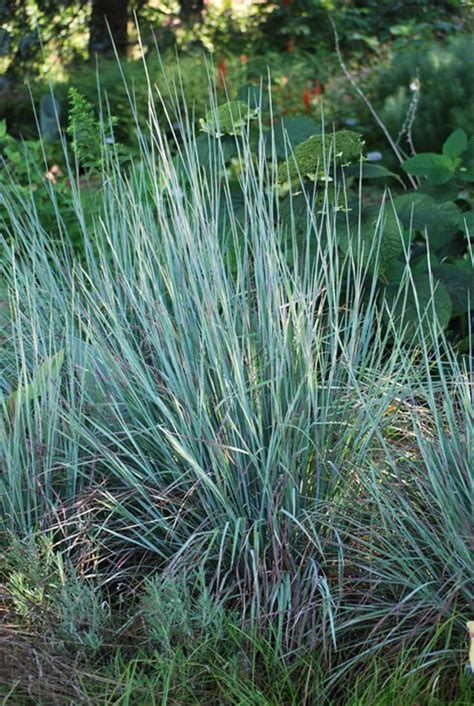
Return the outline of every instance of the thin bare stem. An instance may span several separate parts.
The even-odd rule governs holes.
[[[335,40],[335,47],[337,55],[342,71],[354,90],[368,108],[377,123],[382,130],[400,164],[404,163],[404,157],[392,136],[370,101],[359,86],[349,71],[345,63],[341,52],[337,30],[334,21],[330,18],[333,29]],[[413,188],[417,189],[419,185],[412,175],[407,174],[408,178]]]

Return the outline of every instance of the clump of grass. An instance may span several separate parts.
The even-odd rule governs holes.
[[[194,579],[184,574],[178,577],[154,578],[146,581],[141,602],[141,612],[145,627],[145,632],[158,651],[166,653],[180,645],[184,650],[193,649],[194,644],[211,635],[215,642],[221,642],[226,618],[226,613],[222,603],[218,602],[206,585],[205,576],[201,573]]]
[[[1,502],[3,529],[24,533],[48,529],[74,562],[86,562],[112,588],[130,596],[137,582],[154,573],[157,583],[147,584],[145,617],[152,626],[151,605],[164,606],[168,598],[156,590],[168,576],[201,574],[209,606],[218,604],[256,639],[265,639],[291,681],[291,665],[299,655],[317,655],[317,671],[328,690],[383,653],[391,664],[402,649],[415,645],[423,670],[449,665],[449,681],[456,670],[468,606],[472,555],[469,546],[469,470],[472,466],[472,372],[469,360],[456,358],[434,318],[415,348],[407,346],[394,321],[387,323],[363,266],[337,248],[341,227],[326,193],[322,209],[312,212],[304,232],[278,220],[277,156],[268,156],[261,134],[255,158],[244,126],[240,140],[242,211],[236,215],[231,205],[232,185],[219,141],[210,161],[214,168],[202,170],[189,114],[180,113],[180,141],[170,140],[157,117],[154,92],[150,85],[148,132],[139,127],[139,157],[129,170],[111,152],[103,166],[100,215],[85,221],[80,188],[70,164],[73,206],[84,241],[84,259],[76,259],[65,242],[62,250],[52,246],[33,205],[21,203],[11,190],[1,198],[9,216],[9,243],[2,272],[9,301],[8,334],[0,371],[3,393],[0,411]],[[257,668],[247,682],[227,676],[221,678],[231,703],[241,703],[255,689]],[[434,632],[447,620],[451,637],[430,653]],[[124,667],[124,682],[132,685],[139,672],[147,680],[138,659]],[[155,621],[159,644],[173,654],[170,629]],[[269,702],[293,703],[294,680]],[[169,658],[158,674],[166,694]],[[373,255],[376,261],[381,247],[374,233]]]

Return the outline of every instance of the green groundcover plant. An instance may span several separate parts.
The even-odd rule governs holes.
[[[39,703],[189,703],[361,703],[375,692],[398,693],[461,703],[468,691],[463,671],[472,569],[470,476],[473,463],[472,350],[460,357],[446,334],[447,315],[437,301],[443,285],[428,266],[422,291],[411,266],[406,235],[389,195],[368,215],[361,194],[361,178],[378,176],[364,160],[360,135],[302,123],[265,123],[262,94],[246,88],[231,105],[219,106],[211,92],[199,134],[179,98],[170,108],[180,126],[164,125],[150,86],[147,128],[137,121],[138,155],[125,164],[114,145],[101,151],[98,213],[85,218],[80,149],[66,159],[74,224],[82,235],[80,256],[65,238],[57,248],[39,211],[14,188],[0,188],[3,216],[0,309],[0,507],[5,543],[3,683],[13,699],[33,697]],[[395,305],[385,292],[387,267],[407,252]],[[66,667],[72,676],[66,685],[60,674]],[[60,227],[61,209],[52,209]]]

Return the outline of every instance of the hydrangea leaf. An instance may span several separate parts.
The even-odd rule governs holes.
[[[468,143],[465,151],[462,156],[462,165],[460,166],[458,174],[461,180],[464,181],[470,182],[474,181],[474,137],[471,137]]]
[[[395,199],[394,203],[398,217],[405,228],[424,234],[426,229],[430,249],[434,251],[439,249],[451,240],[460,229],[462,213],[453,202],[438,203],[432,198],[425,194],[415,193],[400,196]]]
[[[445,286],[450,295],[453,307],[453,314],[457,315],[465,313],[474,308],[474,271],[473,267],[465,268],[454,264],[444,263],[433,268],[433,275],[442,282]]]
[[[387,321],[392,320],[405,341],[412,342],[419,335],[425,339],[431,337],[433,330],[433,317],[436,316],[440,328],[445,329],[451,318],[453,307],[449,293],[445,285],[438,280],[432,279],[426,274],[420,274],[413,279],[413,287],[409,287],[406,293],[400,290],[399,284],[390,284],[385,288],[383,296],[384,306],[384,316]]]
[[[450,201],[454,201],[458,198],[459,188],[456,184],[452,183],[438,185],[433,185],[426,182],[416,193],[426,195],[434,199],[438,203],[442,203]]]
[[[435,253],[425,253],[412,259],[411,264],[412,271],[415,273],[426,273],[435,266],[439,264],[439,260]]]
[[[235,136],[224,135],[217,140],[208,134],[202,134],[197,136],[195,142],[198,159],[201,166],[208,169],[213,164],[221,164],[221,160],[220,155],[222,155],[222,159],[224,163],[230,162],[231,158],[238,155],[238,148]]]
[[[420,153],[404,161],[402,168],[408,173],[415,176],[427,178],[430,183],[435,184],[442,184],[448,182],[453,177],[455,169],[452,159],[446,155],[441,155],[433,153]]]
[[[386,280],[390,283],[400,283],[402,280],[406,270],[406,263],[399,260],[393,260],[385,269],[384,273]]]
[[[346,222],[346,217],[342,216],[338,219],[341,225],[338,231],[338,243],[344,254],[351,255],[357,262],[361,263],[370,270],[374,272],[377,262],[379,274],[383,274],[392,266],[394,261],[403,253],[403,231],[391,204],[387,204],[382,213],[379,206],[371,206],[363,209],[360,218],[360,232],[359,228],[359,215],[355,212],[350,213]],[[380,237],[380,249],[376,241]]]
[[[452,132],[443,145],[443,154],[451,158],[455,159],[461,156],[466,150],[468,145],[468,141],[466,133],[461,127]]]
[[[463,212],[461,216],[462,230],[468,233],[470,237],[474,237],[474,211],[469,211],[471,212],[464,213]]]
[[[262,109],[268,104],[268,97],[267,92],[259,87],[252,84],[247,84],[240,87],[237,92],[236,100],[242,102],[253,109]]]
[[[387,169],[381,165],[371,164],[364,162],[360,165],[351,165],[345,169],[346,176],[353,176],[357,178],[368,179],[394,178],[400,181],[400,177],[396,174]]]
[[[321,133],[320,126],[313,119],[306,116],[300,116],[298,117],[282,119],[275,124],[273,131],[273,136],[276,154],[279,159],[285,159],[290,149],[294,150],[296,146],[307,140],[313,135]],[[267,155],[271,157],[272,151],[272,144],[270,139],[267,140]],[[267,136],[271,138],[271,132]]]

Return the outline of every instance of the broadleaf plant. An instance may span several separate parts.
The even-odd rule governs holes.
[[[408,159],[402,164],[404,171],[421,179],[420,188],[416,191],[399,196],[394,199],[394,205],[399,219],[405,230],[411,233],[410,264],[418,274],[433,277],[445,287],[451,301],[451,318],[455,320],[449,325],[454,326],[458,338],[465,340],[469,326],[469,318],[474,307],[474,272],[471,239],[474,232],[473,189],[470,183],[474,181],[474,138],[469,139],[464,130],[456,129],[442,145],[442,154],[420,153]],[[390,279],[395,285],[400,281],[394,268]]]
[[[419,325],[433,294],[438,314],[438,331],[449,326],[451,319],[455,319],[456,337],[465,338],[474,282],[467,234],[472,228],[471,194],[466,187],[474,170],[474,143],[463,130],[456,130],[444,143],[441,154],[428,153],[415,155],[403,163],[403,170],[420,179],[419,190],[400,194],[386,195],[377,202],[360,203],[358,196],[361,180],[390,180],[395,184],[405,184],[400,176],[379,165],[369,164],[363,153],[364,143],[360,134],[351,130],[325,130],[310,117],[282,118],[268,130],[264,129],[266,98],[246,86],[237,95],[238,100],[228,102],[213,109],[200,122],[203,133],[197,137],[198,156],[205,170],[220,162],[211,156],[220,153],[228,167],[226,178],[234,175],[233,185],[220,210],[220,228],[224,247],[234,263],[237,251],[235,237],[228,227],[229,222],[245,224],[245,206],[242,202],[242,173],[250,169],[259,148],[259,134],[264,136],[266,157],[277,166],[273,182],[269,173],[265,176],[276,203],[276,217],[288,233],[305,233],[309,227],[316,227],[321,214],[331,208],[339,225],[338,245],[344,256],[364,265],[369,275],[367,286],[376,278],[381,305],[385,310],[393,304],[394,294],[405,280],[407,263],[416,278],[416,286],[405,306],[403,318],[397,305],[394,318],[404,328],[406,341],[412,342],[415,331],[424,335],[434,327]],[[289,235],[285,247],[289,264],[293,261],[295,247],[307,247]],[[254,152],[249,155],[243,148],[243,129],[248,134],[244,144]],[[229,211],[242,214],[241,218],[228,219]]]

